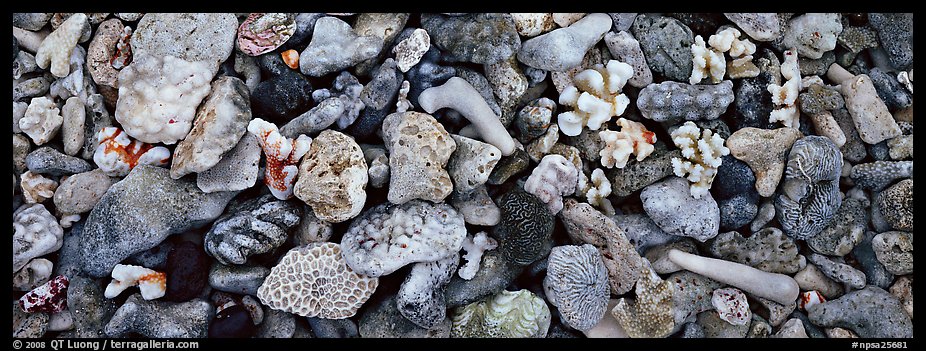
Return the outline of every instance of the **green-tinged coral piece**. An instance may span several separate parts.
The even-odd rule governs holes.
[[[515,292],[504,291],[483,301],[470,304],[455,310],[452,316],[452,322],[451,337],[458,338],[545,338],[551,322],[551,313],[544,300],[527,290],[520,290]]]

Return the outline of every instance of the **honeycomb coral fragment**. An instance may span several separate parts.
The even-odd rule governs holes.
[[[344,319],[354,316],[359,308],[368,300],[378,286],[378,279],[357,274],[347,264],[342,255],[341,246],[335,243],[324,242],[311,244],[290,250],[271,271],[258,290],[257,296],[263,304],[273,309],[308,317],[316,317],[326,319]]]
[[[377,277],[389,274],[408,264],[418,262],[433,262],[458,253],[461,249],[467,233],[463,216],[449,205],[443,203],[437,204],[419,200],[413,200],[402,205],[384,204],[369,210],[353,221],[342,239],[341,244],[347,264],[357,273],[373,277]]]
[[[287,138],[281,135],[276,125],[256,117],[248,124],[248,132],[256,136],[266,157],[266,162],[264,183],[268,186],[272,194],[280,200],[286,200],[293,197],[293,189],[298,173],[298,164],[300,160],[309,150],[312,143],[312,139],[302,134],[295,140]]]
[[[621,298],[618,303],[611,312],[631,338],[664,338],[671,334],[674,328],[674,306],[673,301],[674,285],[669,281],[663,281],[652,270],[648,264],[644,264],[644,268],[635,290],[637,297],[635,303],[631,304],[626,298]]]
[[[197,107],[210,92],[210,84],[213,74],[209,63],[203,61],[191,62],[169,55],[162,57],[145,54],[135,55],[133,63],[122,69],[119,74],[119,94],[115,111],[115,118],[131,136],[145,143],[164,143],[170,145],[186,137],[192,127]]]
[[[674,174],[680,177],[684,177],[691,182],[690,192],[693,197],[700,198],[708,192],[719,167],[722,163],[722,156],[729,155],[730,151],[724,144],[725,140],[709,129],[700,130],[693,122],[689,121],[671,133],[673,143],[682,150],[682,155],[686,159],[673,158],[672,163]]]
[[[607,130],[599,132],[600,137],[605,146],[599,153],[601,157],[601,163],[604,167],[611,168],[624,168],[629,160],[631,154],[636,154],[636,161],[642,161],[655,150],[654,144],[657,139],[654,133],[649,130],[641,123],[621,118],[617,122],[622,130],[616,131]]]
[[[581,246],[570,245],[554,247],[549,257],[547,274],[543,282],[544,291],[550,303],[558,308],[563,318],[564,323],[573,328],[583,331],[593,328],[605,315],[610,294],[608,272],[597,249],[593,245],[585,244]]]
[[[143,164],[155,166],[166,166],[171,156],[170,150],[162,146],[156,146],[133,140],[122,130],[116,127],[107,127],[100,130],[97,136],[98,147],[94,151],[93,159],[99,168],[108,176],[119,177],[125,176],[138,165]]]
[[[112,272],[112,280],[105,290],[104,296],[109,299],[115,298],[125,290],[133,286],[138,286],[142,297],[146,300],[153,300],[164,296],[166,292],[166,274],[147,268],[139,266],[118,264],[114,268]]]
[[[628,64],[615,60],[611,60],[605,65],[599,64],[590,69],[577,73],[573,78],[573,84],[566,87],[559,96],[559,103],[573,108],[574,110],[559,114],[557,118],[560,129],[566,136],[578,136],[581,132],[582,128],[586,126],[592,130],[597,130],[613,117],[622,115],[630,103],[629,99],[621,90],[633,74],[633,68]]]
[[[550,311],[543,299],[527,290],[520,290],[515,292],[504,291],[484,301],[473,303],[457,309],[451,318],[452,322],[451,337],[458,338],[542,338],[546,337],[551,321]]]

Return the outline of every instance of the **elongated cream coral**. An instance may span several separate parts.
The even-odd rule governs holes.
[[[256,136],[266,157],[265,177],[264,181],[274,196],[279,199],[286,200],[293,196],[293,189],[298,173],[298,164],[301,158],[309,151],[312,141],[308,136],[301,135],[295,140],[284,137],[280,134],[276,125],[256,117],[248,124],[248,132]]]
[[[689,121],[671,133],[674,144],[681,149],[686,161],[675,157],[672,160],[674,174],[680,177],[686,177],[692,184],[690,190],[692,197],[699,198],[707,193],[717,172],[717,168],[722,164],[722,156],[728,155],[730,151],[724,144],[725,140],[707,128],[702,131],[694,122]]]
[[[164,296],[166,292],[166,274],[143,267],[139,266],[117,264],[112,271],[112,281],[106,288],[104,294],[106,298],[111,299],[116,297],[129,287],[138,286],[142,296],[146,300],[153,300]]]
[[[621,128],[621,131],[615,131],[607,130],[599,132],[599,136],[606,146],[599,152],[602,165],[609,168],[623,168],[629,160],[631,154],[635,154],[637,161],[641,161],[651,154],[655,150],[653,145],[656,141],[656,134],[649,130],[641,123],[621,118],[617,121]]]
[[[130,139],[127,134],[117,127],[107,127],[100,130],[97,136],[98,147],[94,151],[93,160],[103,172],[112,177],[120,177],[128,175],[133,168],[140,164],[144,164],[156,166],[166,166],[171,155],[170,151],[162,146],[156,146]]]
[[[566,136],[575,136],[579,135],[583,127],[587,126],[592,130],[597,130],[612,117],[622,115],[630,103],[629,99],[621,90],[633,74],[633,68],[628,64],[615,60],[611,60],[605,65],[599,64],[590,69],[577,73],[573,79],[573,85],[567,86],[559,96],[559,103],[573,108],[574,110],[559,114],[557,118],[560,129]]]
[[[87,16],[83,13],[76,13],[63,22],[58,28],[42,41],[36,53],[35,58],[36,63],[39,67],[44,69],[49,67],[52,74],[57,77],[66,77],[70,72],[69,58],[79,39],[85,26],[87,25]]]
[[[770,113],[769,123],[780,122],[786,127],[795,128],[799,128],[799,121],[800,113],[796,103],[801,87],[801,82],[800,71],[797,61],[798,56],[795,49],[784,51],[784,61],[781,65],[781,74],[787,80],[783,85],[771,84],[766,88],[772,94],[772,101],[777,107]]]

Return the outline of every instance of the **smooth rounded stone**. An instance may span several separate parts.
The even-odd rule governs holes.
[[[852,255],[859,264],[866,277],[867,284],[880,287],[886,290],[894,280],[895,276],[888,271],[881,262],[877,259],[877,255],[873,248],[873,238],[878,234],[870,231],[865,234],[862,240],[852,251]]]
[[[906,312],[900,300],[883,289],[873,286],[868,286],[861,290],[851,292],[839,298],[811,307],[808,312],[808,317],[814,324],[824,327],[839,327],[849,329],[853,331],[863,338],[913,338],[913,323],[911,318]]]
[[[712,279],[687,271],[680,271],[669,276],[666,280],[674,285],[672,300],[675,326],[677,326],[700,319],[699,314],[706,311],[712,311],[714,307],[711,302],[713,291],[724,286],[724,285]]]
[[[449,318],[445,318],[436,326],[432,329],[425,329],[407,320],[399,311],[396,307],[395,296],[390,296],[380,301],[368,302],[370,307],[363,312],[359,320],[359,335],[364,338],[450,338],[451,322]]]
[[[843,162],[841,153],[829,138],[818,136],[809,136],[796,141],[790,151],[781,194],[775,199],[776,217],[780,222],[785,233],[796,239],[805,240],[817,235],[830,224],[841,204],[842,196],[839,190],[839,181]]]
[[[859,198],[847,196],[843,201],[830,224],[821,231],[818,235],[806,240],[809,247],[815,252],[826,255],[835,256],[843,256],[849,253],[862,239],[869,220],[868,207],[870,201],[863,197]]]
[[[720,318],[718,311],[705,311],[697,315],[697,323],[702,327],[706,338],[745,338],[749,330],[749,325],[737,325],[731,324]]]
[[[792,146],[802,135],[798,130],[791,128],[783,128],[768,130],[748,127],[736,131],[726,140],[726,144],[730,151],[732,156],[747,163],[754,172],[756,179],[755,187],[761,197],[769,197],[774,194],[785,168],[785,158]]]
[[[845,290],[843,284],[835,281],[828,277],[815,265],[811,264],[807,264],[805,268],[793,275],[795,280],[802,291],[816,291],[823,295],[826,299],[833,299],[843,295]]]
[[[475,13],[458,16],[448,16],[436,14],[425,14],[421,16],[421,25],[429,34],[433,43],[439,48],[447,52],[447,60],[452,62],[459,61],[470,62],[478,64],[492,64],[508,58],[515,54],[522,45],[520,38],[517,33],[514,19],[508,14]]]
[[[809,337],[805,329],[803,321],[797,318],[792,318],[785,322],[779,329],[775,334],[769,336],[769,338],[809,338]]]
[[[721,230],[729,230],[739,228],[752,221],[758,211],[759,196],[754,186],[755,182],[755,175],[748,165],[730,155],[722,157],[722,163],[718,168],[715,177],[716,181],[710,189],[713,197],[717,200],[721,215]]]
[[[116,311],[111,320],[107,323],[104,331],[107,337],[119,337],[131,333],[139,334],[149,338],[206,338],[209,325],[215,314],[213,306],[205,300],[197,299],[182,303],[162,302],[157,300],[147,301],[141,298],[139,294],[134,294]]]
[[[653,80],[652,73],[647,63],[646,58],[640,46],[640,43],[626,30],[620,31],[612,31],[607,33],[604,38],[605,43],[611,55],[617,60],[632,65],[634,73],[627,83],[634,87],[642,88],[652,83]]]
[[[480,186],[475,189],[467,193],[460,193],[458,190],[452,193],[449,201],[452,206],[464,217],[464,221],[469,224],[481,226],[495,226],[501,221],[501,212],[499,208],[488,195],[486,186]]]
[[[467,281],[455,275],[447,285],[445,295],[448,309],[455,308],[476,302],[497,294],[504,290],[509,285],[524,271],[524,266],[516,264],[508,260],[500,250],[491,250],[484,253],[480,267],[473,278]]]
[[[258,77],[258,79],[261,75],[271,79],[287,73],[296,73],[283,59],[282,55],[267,54],[256,57],[255,61],[260,71]],[[236,57],[236,62],[241,60],[243,64],[247,65],[246,61],[249,56],[244,56],[239,60],[237,55]]]
[[[366,139],[375,134],[380,127],[383,120],[389,113],[395,104],[404,75],[398,68],[395,59],[388,58],[371,73],[371,80],[364,87],[359,99],[366,105],[357,120],[347,128],[346,132],[358,139]]]
[[[731,21],[744,31],[746,35],[757,41],[773,41],[777,39],[782,35],[784,24],[776,13],[724,13],[725,17]]]
[[[294,315],[286,312],[265,307],[264,310],[264,319],[257,328],[255,335],[256,338],[263,338],[268,339],[272,338],[287,339],[294,337],[296,329],[296,321]]]
[[[853,166],[850,177],[856,186],[863,189],[875,191],[880,191],[886,188],[897,180],[905,178],[912,178],[913,174],[913,161],[874,161],[876,162],[857,164]],[[910,184],[911,189],[913,184]]]
[[[200,295],[203,290],[208,284],[208,279],[210,260],[200,246],[188,241],[185,241],[174,246],[168,253],[167,258],[166,271],[167,279],[166,283],[167,289],[165,297],[166,300],[180,302],[192,299]]]
[[[139,165],[121,181],[113,185],[91,212],[87,219],[86,227],[81,239],[81,254],[85,260],[84,271],[94,277],[108,276],[114,266],[128,256],[155,246],[170,235],[205,226],[219,216],[236,192],[225,192],[209,194],[202,193],[191,180],[174,180],[170,178],[167,169],[144,165]]]
[[[710,194],[697,199],[690,195],[688,181],[679,177],[670,177],[665,180],[648,186],[640,193],[640,198],[643,203],[643,208],[653,221],[664,231],[668,234],[694,238],[702,242],[714,237],[719,233],[720,212],[716,202]]]
[[[528,168],[530,161],[529,155],[527,153],[522,147],[516,148],[514,153],[508,156],[503,156],[496,165],[489,177],[486,183],[493,185],[500,185],[506,182],[514,176],[524,171]]]
[[[608,13],[612,20],[612,31],[625,31],[629,30],[636,18],[639,13]]]
[[[209,285],[216,290],[237,294],[248,295],[256,295],[259,288],[270,273],[270,269],[262,266],[249,264],[228,266],[218,263],[214,263],[209,271]]]
[[[402,204],[414,199],[422,199],[432,201],[442,201],[453,191],[453,184],[449,175],[444,168],[456,149],[456,144],[441,124],[428,114],[411,112],[390,114],[383,122],[383,138],[390,155],[390,182],[388,198],[391,203]]]
[[[499,247],[497,251],[503,253],[507,260],[518,265],[527,265],[546,256],[548,252],[548,244],[551,240],[555,218],[549,211],[546,204],[535,196],[524,191],[519,188],[515,188],[495,200],[501,211],[501,223],[494,228],[493,234],[499,241]]]
[[[616,168],[604,170],[612,185],[612,194],[621,197],[629,196],[635,192],[648,186],[666,177],[674,174],[671,160],[674,158],[682,158],[681,151],[677,149],[669,151],[661,143],[657,143],[655,150],[651,155],[642,161],[637,161],[632,158],[624,168]]]
[[[906,70],[913,64],[913,34],[914,30],[913,21],[913,13],[870,13],[868,17],[870,25],[877,31],[879,40],[882,46],[888,55],[891,64],[895,69]]]
[[[12,97],[14,101],[32,97],[40,97],[48,93],[52,82],[52,77],[45,75],[47,76],[40,76],[28,79],[22,79],[18,81],[14,81]]]
[[[196,180],[198,188],[204,192],[209,193],[244,190],[255,186],[258,177],[261,149],[257,137],[247,132],[237,143],[234,147],[223,155],[221,160],[209,169],[199,173]]]
[[[110,187],[115,181],[104,173],[102,170],[96,169],[92,171],[76,174],[62,181],[55,193],[54,202],[57,209],[63,213],[72,214],[78,214],[90,211],[99,201]]]
[[[913,100],[912,95],[901,84],[897,79],[896,75],[892,75],[876,67],[870,70],[868,74],[880,98],[891,111],[907,108],[913,104]]]
[[[360,214],[366,200],[365,188],[368,182],[367,166],[359,145],[348,135],[331,130],[326,130],[313,140],[312,146],[304,157],[300,165],[298,180],[295,185],[294,192],[296,197],[310,205],[318,218],[328,222],[337,223],[343,222]]]
[[[812,59],[820,59],[824,52],[832,51],[836,46],[836,37],[843,29],[840,13],[809,13],[790,19],[782,36],[776,43],[785,48],[794,48],[800,56]]]
[[[616,215],[611,217],[617,225],[624,233],[632,245],[634,245],[638,253],[643,253],[651,248],[669,243],[680,238],[666,233],[647,216],[644,214],[631,214],[627,215]]]
[[[49,316],[48,331],[55,332],[64,332],[69,331],[74,329],[74,321],[72,316],[69,310],[64,310],[64,311],[57,313],[52,314]]]
[[[730,79],[721,83],[710,85],[694,85],[670,81],[650,85],[641,90],[637,101],[637,105],[643,117],[659,122],[674,123],[685,120],[691,121],[716,119],[727,110],[728,106],[734,101],[733,83]]]
[[[912,232],[914,219],[913,202],[913,179],[904,179],[881,192],[881,194],[877,201],[880,212],[886,222],[895,230],[908,231]]]
[[[209,324],[208,331],[208,337],[213,338],[247,338],[253,336],[256,332],[256,328],[247,310],[240,305],[235,305],[218,312],[215,316],[214,320]]]
[[[54,13],[13,13],[11,19],[13,26],[32,31],[38,31],[47,24]]]
[[[784,235],[782,231],[773,227],[768,227],[746,238],[737,232],[733,231],[720,234],[711,242],[709,250],[716,257],[726,260],[745,264],[767,272],[791,274],[795,273],[806,265],[806,259],[799,254],[794,240]]]
[[[88,162],[80,158],[66,155],[55,149],[46,146],[37,149],[29,153],[25,158],[25,165],[32,173],[45,174],[56,176],[67,175],[88,172],[94,168]]]
[[[562,72],[580,65],[587,51],[603,38],[606,32],[610,30],[612,23],[610,16],[602,13],[594,13],[586,16],[565,28],[556,29],[548,33],[529,39],[523,43],[517,54],[518,60],[528,66],[544,70]]]
[[[517,115],[514,122],[519,132],[518,140],[523,143],[527,143],[536,138],[545,134],[550,126],[551,117],[556,113],[557,106],[556,102],[548,98],[541,98],[532,101],[521,109]]]
[[[674,81],[687,81],[691,74],[692,64],[690,48],[693,42],[694,34],[685,24],[674,18],[655,15],[641,14],[636,17],[630,30],[640,43],[643,52],[652,71]]]
[[[290,230],[299,223],[303,208],[292,201],[282,201],[269,194],[241,203],[230,205],[225,215],[216,219],[212,226],[205,235],[205,251],[220,263],[228,265],[238,265],[245,264],[248,257],[274,251],[284,243]]]
[[[18,300],[14,300],[12,305],[13,309],[12,312],[13,316],[12,325],[13,329],[12,338],[40,338],[44,336],[48,330],[49,314],[44,312],[32,313],[23,312],[18,303]]]
[[[349,319],[326,319],[315,317],[306,318],[313,333],[318,338],[330,338],[334,339],[349,338],[355,338],[360,337],[356,323]]]
[[[299,115],[308,110],[312,103],[311,97],[312,85],[305,77],[290,70],[272,78],[261,82],[253,91],[250,96],[252,115],[261,117],[275,123],[283,123]]]
[[[310,43],[300,55],[300,70],[303,74],[314,77],[320,77],[330,73],[339,71],[374,57],[382,50],[384,43],[382,38],[375,36],[367,36],[356,33],[349,24],[337,18],[328,16],[320,18],[316,21]]]
[[[807,256],[807,260],[815,265],[827,276],[836,281],[845,283],[854,289],[863,289],[866,285],[866,275],[861,271],[847,264],[819,254],[812,253]]]
[[[502,156],[501,151],[495,146],[476,140],[456,135],[451,135],[456,145],[456,149],[451,156],[447,164],[447,170],[454,184],[454,191],[462,193],[467,193],[472,191],[485,183],[495,166]]]
[[[720,226],[721,230],[734,230],[745,226],[750,223],[755,217],[758,211],[757,203],[745,196],[738,196],[731,198],[717,201],[720,214]]]
[[[210,92],[198,109],[191,130],[184,140],[180,141],[173,153],[172,163],[170,169],[172,178],[177,179],[189,173],[200,173],[213,167],[222,159],[224,154],[235,147],[246,131],[248,123],[251,119],[251,113],[248,88],[240,79],[226,76],[218,79],[212,83]]]
[[[769,49],[761,49],[756,54],[755,63],[759,69],[759,73],[756,77],[737,79],[734,85],[735,98],[734,103],[736,113],[734,118],[729,119],[731,126],[737,129],[748,127],[767,129],[773,129],[778,127],[769,121],[769,116],[773,108],[771,101],[771,93],[766,89],[770,84],[781,84],[780,73],[780,64],[776,53]]]
[[[84,135],[85,129],[86,112],[85,107],[78,97],[70,97],[62,108],[62,112],[63,120],[61,132],[64,150],[67,155],[73,156],[77,154],[83,145],[85,137]]]
[[[840,91],[844,97],[846,108],[851,116],[860,137],[866,144],[875,144],[901,135],[900,129],[887,107],[878,95],[871,78],[867,75],[861,74],[841,81]],[[847,72],[838,65],[832,65],[827,73],[831,80],[839,77],[834,76],[852,74]],[[837,73],[840,69],[845,73]]]
[[[872,240],[872,247],[879,262],[881,262],[887,271],[896,275],[912,274],[914,261],[913,256],[913,233],[895,231],[878,234]]]
[[[136,57],[145,53],[158,57],[170,56],[177,57],[189,62],[204,61],[211,66],[213,74],[218,71],[219,65],[227,59],[233,51],[238,27],[238,22],[234,15],[229,13],[147,13],[139,21],[130,41],[133,53]]]

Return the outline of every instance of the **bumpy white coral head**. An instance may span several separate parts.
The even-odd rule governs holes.
[[[364,304],[375,291],[378,285],[378,279],[357,274],[347,264],[343,257],[340,244],[326,242],[324,243],[313,243],[290,250],[271,271],[258,290],[257,296],[263,304],[273,309],[308,317],[317,317],[327,319],[344,319],[354,316],[359,308]]]
[[[599,153],[602,165],[609,168],[623,168],[629,160],[631,154],[635,154],[637,161],[641,161],[651,154],[654,150],[654,143],[657,141],[655,133],[648,131],[642,123],[621,118],[617,121],[621,128],[621,131],[612,131],[608,130],[599,132],[600,137],[605,146]]]
[[[147,143],[164,143],[170,145],[186,137],[191,129],[196,110],[200,103],[208,94],[211,88],[210,82],[213,76],[209,62],[191,62],[171,56],[158,57],[146,54],[136,55],[133,62],[119,72],[119,93],[115,113],[116,120],[120,122],[127,133],[140,141]]]
[[[13,253],[13,263],[12,272],[16,273],[32,259],[59,250],[63,244],[63,230],[58,223],[56,218],[41,204],[25,204],[13,213],[13,227],[14,231],[12,243]]]
[[[103,172],[112,177],[119,177],[126,176],[136,166],[142,164],[162,167],[167,166],[171,155],[169,150],[162,146],[156,146],[133,140],[122,130],[116,127],[105,127],[97,135],[98,146],[94,152],[93,160]]]
[[[458,274],[463,280],[471,280],[479,270],[482,257],[485,251],[492,250],[498,247],[497,241],[489,236],[484,232],[480,232],[473,236],[467,236],[463,243],[462,249],[467,252],[463,257],[467,262],[459,269]]]
[[[85,26],[87,25],[87,16],[83,13],[75,13],[66,20],[53,32],[44,39],[36,52],[35,59],[36,63],[39,68],[47,68],[51,65],[50,71],[56,77],[62,78],[67,76],[70,72],[69,58],[79,39]]]
[[[720,52],[726,52],[730,50],[732,46],[734,41],[741,35],[740,31],[734,28],[730,27],[710,36],[708,40],[709,45],[714,49]]]
[[[706,129],[702,132],[695,123],[688,121],[671,133],[674,144],[682,150],[682,156],[686,159],[673,158],[672,162],[674,174],[680,177],[684,177],[692,183],[690,190],[692,197],[699,198],[706,194],[710,188],[718,168],[722,162],[722,157],[729,154],[730,150],[724,145],[725,141],[719,134],[715,134],[710,130]]]
[[[693,67],[691,75],[689,79],[689,84],[699,84],[705,77],[710,77],[712,83],[718,83],[722,81],[726,71],[726,62],[722,52],[717,51],[707,47],[702,37],[699,35],[695,37],[695,42],[691,46]]]
[[[142,296],[146,300],[153,300],[164,296],[166,292],[166,274],[143,267],[138,266],[118,264],[114,268],[112,272],[112,281],[106,288],[104,294],[106,298],[111,299],[116,297],[129,287],[138,286]]]
[[[723,289],[717,289],[713,291],[711,302],[714,307],[719,314],[720,318],[729,323],[735,325],[747,325],[751,320],[751,313],[746,295],[741,290],[734,288],[725,288]]]
[[[527,290],[521,290],[514,292],[504,291],[483,301],[473,303],[457,309],[451,317],[452,324],[451,331],[451,337],[458,338],[542,338],[546,337],[551,321],[551,313],[544,300]]]
[[[531,173],[524,185],[525,191],[536,196],[547,205],[551,213],[556,214],[563,208],[562,196],[574,194],[578,180],[578,170],[573,163],[569,162],[565,157],[557,154],[551,154],[543,157],[538,165]]]
[[[29,136],[36,145],[41,145],[46,143],[56,136],[63,123],[63,118],[57,105],[52,99],[42,96],[33,98],[27,108],[24,115],[19,121],[18,126],[25,134]]]
[[[783,54],[784,60],[781,65],[781,73],[783,77],[787,80],[798,79],[800,82],[800,71],[798,63],[798,55],[796,49],[785,50]],[[799,85],[797,89],[800,89]]]
[[[23,198],[27,204],[32,204],[44,202],[47,199],[53,197],[58,185],[58,183],[51,179],[46,178],[40,174],[34,173],[30,171],[27,171],[21,175],[20,185],[23,192]]]
[[[562,113],[558,115],[558,124],[563,133],[569,136],[576,136],[580,134],[583,127],[587,126],[592,130],[597,130],[612,117],[623,114],[630,102],[628,97],[620,91],[633,75],[633,68],[628,64],[615,60],[611,60],[605,65],[597,65],[592,68],[577,73],[573,78],[573,84],[566,87],[560,95],[559,100],[560,104],[572,107],[575,110]]]
[[[307,153],[311,146],[312,139],[302,134],[295,140],[287,138],[281,135],[276,125],[256,117],[248,124],[248,131],[257,137],[266,157],[265,177],[264,181],[272,193],[277,199],[286,200],[293,197],[293,189],[298,173],[298,164],[302,157]]]

